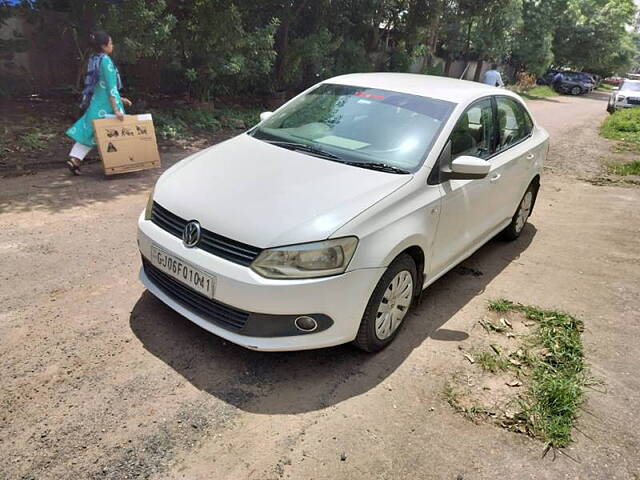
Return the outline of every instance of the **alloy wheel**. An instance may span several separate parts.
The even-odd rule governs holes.
[[[520,232],[523,228],[526,223],[531,211],[532,204],[533,198],[533,193],[529,190],[522,199],[516,220],[515,228],[516,232]]]
[[[375,329],[376,335],[380,340],[384,340],[390,337],[398,328],[402,322],[411,304],[414,289],[412,276],[409,271],[403,270],[394,277],[386,288],[382,299],[377,310],[375,324]]]

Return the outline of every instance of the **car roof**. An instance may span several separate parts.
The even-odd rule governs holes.
[[[639,80],[624,78],[623,81],[623,83],[636,84],[640,84],[640,80]]]
[[[458,103],[465,103],[489,95],[504,95],[518,98],[518,96],[506,89],[494,87],[481,83],[445,77],[404,73],[360,73],[358,74],[349,74],[331,78],[324,81],[322,83],[336,84],[393,91],[403,93]]]

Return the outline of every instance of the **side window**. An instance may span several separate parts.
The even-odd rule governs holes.
[[[481,158],[488,158],[493,152],[492,140],[494,127],[494,121],[492,105],[490,99],[483,99],[474,104],[463,113],[460,118],[450,137],[452,160],[462,155],[469,155]]]
[[[532,121],[525,109],[516,101],[510,98],[504,97],[497,97],[498,128],[498,151],[505,150],[519,142],[530,134],[533,127]]]

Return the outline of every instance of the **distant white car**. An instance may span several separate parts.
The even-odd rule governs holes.
[[[640,80],[636,80],[624,79],[619,88],[614,88],[608,103],[607,110],[608,112],[612,113],[619,109],[624,108],[636,107],[640,105]]]
[[[243,134],[195,154],[171,167],[160,177],[138,222],[138,240],[143,262],[139,277],[149,291],[176,311],[212,333],[248,348],[268,351],[310,349],[352,342],[366,351],[379,351],[392,341],[415,298],[427,287],[501,231],[510,239],[518,238],[533,208],[548,147],[548,133],[534,122],[524,102],[510,91],[467,81],[408,74],[375,73],[348,75],[329,79],[302,93],[274,112],[263,112],[260,124]]]

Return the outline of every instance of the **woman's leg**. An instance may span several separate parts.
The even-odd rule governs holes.
[[[75,175],[79,175],[81,162],[92,149],[94,147],[87,146],[76,142],[73,146],[69,154],[70,158],[67,162],[67,165],[70,171]]]
[[[70,157],[77,160],[82,161],[90,151],[91,151],[93,147],[88,146],[75,142],[69,154]]]

